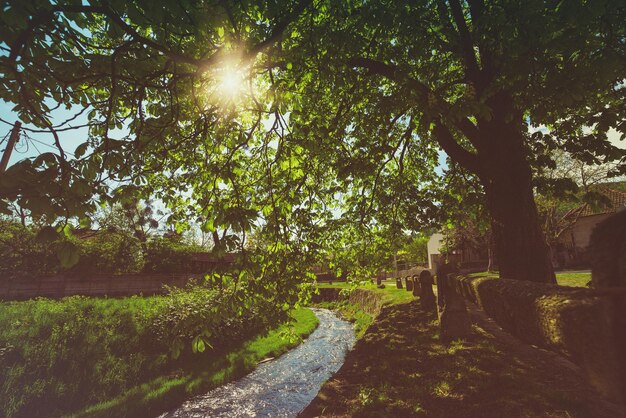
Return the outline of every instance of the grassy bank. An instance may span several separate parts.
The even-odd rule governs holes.
[[[408,302],[413,299],[412,293],[403,289],[398,289],[394,286],[387,285],[384,289],[379,289],[375,284],[368,282],[363,282],[356,284],[342,282],[331,284],[320,284],[318,288],[330,288],[341,289],[343,293],[340,293],[340,299],[333,301],[325,301],[315,304],[317,306],[337,311],[342,317],[354,324],[355,333],[357,338],[361,338],[369,327],[374,322],[375,313],[365,307],[365,301],[358,297],[352,297],[351,292],[356,289],[362,289],[372,293],[375,298],[379,300],[381,306],[398,304]]]
[[[309,335],[318,326],[318,321],[312,311],[301,308],[292,312],[293,323],[284,324],[265,335],[257,337],[245,342],[231,352],[217,355],[200,357],[197,362],[190,366],[179,376],[165,375],[131,389],[123,395],[107,401],[98,403],[70,416],[79,417],[151,417],[180,405],[184,400],[242,376],[253,370],[260,361],[268,357],[277,357],[297,345],[301,339]]]
[[[143,411],[131,409],[130,401],[142,407],[149,416],[160,408],[174,406],[189,395],[249,370],[259,357],[276,354],[296,343],[295,335],[306,335],[316,327],[316,318],[311,311],[295,311],[296,323],[292,340],[279,338],[288,334],[285,326],[263,337],[264,332],[285,317],[267,301],[258,300],[244,313],[232,313],[225,301],[230,299],[220,292],[199,288],[176,292],[169,296],[137,297],[116,299],[73,297],[57,300],[40,299],[21,302],[0,303],[0,410],[3,417],[52,417],[83,410],[89,415],[110,416],[144,416]],[[205,352],[193,354],[190,337],[204,331],[202,344],[206,346]]]
[[[574,272],[562,271],[560,272],[556,272],[556,276],[557,284],[561,286],[578,287],[587,287],[587,283],[591,280],[591,272]],[[498,272],[480,272],[468,275],[471,277],[498,277]]]

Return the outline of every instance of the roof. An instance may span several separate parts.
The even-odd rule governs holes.
[[[593,206],[587,203],[584,204],[567,212],[562,218],[568,218],[575,217],[575,218],[602,214],[613,213],[626,208],[626,192],[610,188],[603,187],[598,189],[598,191],[607,197],[609,201],[608,206],[594,208]]]

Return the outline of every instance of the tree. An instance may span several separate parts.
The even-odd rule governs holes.
[[[598,164],[597,161],[581,160],[577,156],[562,150],[547,151],[546,155],[550,160],[549,164],[536,167],[535,183],[536,187],[536,200],[542,225],[551,253],[553,263],[560,266],[561,261],[557,255],[562,235],[578,221],[586,204],[594,208],[602,208],[613,205],[610,199],[602,192],[603,184],[619,180],[620,164],[613,162]]]
[[[2,11],[1,99],[15,104],[21,120],[51,132],[58,150],[9,167],[0,180],[0,195],[37,214],[79,218],[94,210],[97,200],[126,201],[153,195],[174,211],[169,219],[183,228],[190,217],[209,233],[220,231],[243,251],[246,234],[261,227],[270,243],[256,263],[287,256],[296,263],[319,252],[322,230],[332,226],[338,209],[343,212],[342,222],[368,227],[415,230],[439,211],[433,188],[439,179],[436,170],[439,147],[457,164],[478,177],[485,191],[502,277],[553,282],[554,278],[532,193],[530,162],[540,146],[560,147],[603,159],[621,159],[623,155],[605,140],[609,127],[624,132],[624,8],[618,0],[578,2],[461,1],[375,2],[184,2],[171,5],[166,1],[50,2],[11,1]],[[60,139],[75,119],[53,126],[49,116],[55,105],[78,109],[89,127],[89,139],[75,150],[76,159],[68,159]],[[530,124],[550,126],[551,134],[529,133]],[[298,278],[297,269],[278,265],[271,267],[272,274],[288,271]],[[275,282],[263,290],[271,293]]]
[[[458,164],[479,178],[484,189],[502,277],[547,282],[555,280],[534,202],[530,160],[535,149],[546,144],[584,153],[590,158],[602,160],[623,159],[625,154],[608,143],[605,132],[612,127],[624,133],[624,24],[625,10],[621,1],[572,2],[464,1],[451,0],[397,5],[383,2],[352,2],[322,6],[312,22],[311,36],[298,38],[293,43],[293,50],[301,54],[304,64],[293,78],[307,81],[301,96],[306,105],[295,108],[291,118],[302,136],[311,131],[310,140],[326,144],[342,144],[343,157],[352,164],[359,156],[371,154],[379,161],[396,151],[380,151],[379,146],[389,146],[383,137],[396,126],[403,126],[410,140],[401,143],[402,152],[436,143]],[[532,124],[551,127],[551,134],[528,132]]]
[[[445,182],[441,191],[441,217],[444,235],[444,244],[447,251],[470,247],[479,254],[486,251],[488,259],[487,271],[497,270],[497,262],[489,218],[485,202],[485,194],[478,178],[457,165],[450,162],[450,166],[444,177]]]

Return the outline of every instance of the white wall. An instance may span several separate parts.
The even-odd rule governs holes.
[[[428,256],[429,269],[433,269],[436,267],[432,265],[432,259],[431,255],[436,254],[436,255],[440,254],[440,248],[443,242],[443,235],[439,233],[434,233],[430,238],[427,244]]]

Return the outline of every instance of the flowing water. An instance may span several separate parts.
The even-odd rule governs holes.
[[[324,309],[313,309],[319,320],[319,326],[302,344],[275,360],[261,364],[250,374],[236,381],[227,384],[186,402],[178,409],[162,415],[160,418],[190,417],[294,417],[312,401],[325,381],[340,368],[344,361],[345,354],[351,349],[355,341],[354,332],[350,323],[340,319],[331,311]]]

